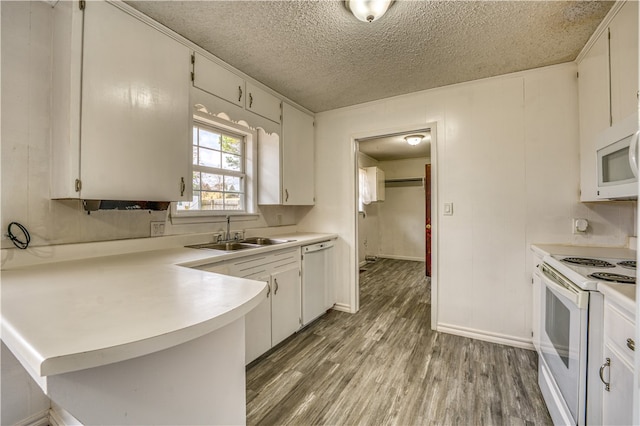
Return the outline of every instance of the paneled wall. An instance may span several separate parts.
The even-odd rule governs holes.
[[[298,224],[301,229],[339,233],[337,252],[339,281],[336,290],[340,308],[353,311],[357,309],[356,219],[354,138],[387,133],[392,129],[438,123],[431,158],[434,169],[437,198],[434,208],[437,237],[433,249],[439,255],[435,270],[437,327],[442,330],[526,347],[530,346],[531,319],[530,244],[536,242],[626,245],[628,235],[634,235],[635,202],[582,205],[579,201],[579,146],[576,65],[570,63],[396,97],[316,114],[316,207]],[[571,231],[571,217],[586,217],[591,220],[592,230],[587,236],[574,236]],[[454,203],[454,216],[443,216],[443,203]]]

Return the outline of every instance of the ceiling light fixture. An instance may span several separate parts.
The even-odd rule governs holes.
[[[383,16],[392,4],[394,0],[345,0],[345,5],[347,9],[351,11],[356,18],[364,22],[373,22]]]
[[[417,145],[421,142],[424,137],[423,135],[408,135],[410,136],[406,136],[405,139],[408,144],[413,146]]]

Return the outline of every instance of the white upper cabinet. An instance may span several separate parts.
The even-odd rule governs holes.
[[[259,180],[258,203],[264,205],[311,205],[315,204],[314,151],[314,118],[286,103],[283,103],[282,138],[275,135],[269,135],[263,132],[259,132],[258,153],[259,164],[258,168]]]
[[[240,76],[200,54],[195,52],[193,56],[193,86],[202,90],[277,123],[281,123],[281,100],[277,97],[251,83],[247,82]]]
[[[281,123],[281,116],[282,112],[281,107],[282,104],[279,98],[276,97],[248,82],[246,84],[247,94],[244,101],[246,109],[251,111],[263,117],[271,120],[277,123]]]
[[[611,85],[611,117],[614,124],[623,120],[638,110],[638,1],[628,1],[622,7],[611,22],[609,27],[610,39]]]
[[[598,134],[612,125],[621,121],[638,110],[638,2],[630,1],[623,4],[611,19],[608,26],[598,37],[578,65],[579,73],[578,87],[579,91],[579,108],[581,175],[581,201],[603,201],[597,198],[596,141]]]
[[[194,55],[194,71],[193,82],[194,86],[216,96],[226,100],[239,106],[244,108],[246,94],[245,91],[245,83],[244,79],[225,68],[208,59],[196,52]]]
[[[191,118],[189,104],[190,69],[191,65],[190,49],[107,2],[86,2],[82,32],[76,28],[83,20],[76,9],[78,2],[58,2],[54,34],[54,83],[61,83],[54,95],[54,109],[61,120],[54,129],[52,198],[68,198],[149,201],[175,201],[189,199],[191,190],[190,151]],[[81,70],[82,81],[74,80]],[[73,128],[78,123],[80,131]],[[76,39],[82,35],[82,43]]]
[[[299,205],[311,205],[315,204],[314,151],[314,118],[284,102],[283,105],[283,150],[282,154],[283,162],[282,174],[284,193],[284,204]]]

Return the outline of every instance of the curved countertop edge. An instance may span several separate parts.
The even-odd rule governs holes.
[[[266,283],[255,281],[263,285],[262,289],[254,296],[242,304],[231,309],[208,320],[167,333],[119,345],[80,353],[63,355],[48,358],[44,358],[34,353],[30,357],[19,351],[17,358],[27,362],[34,373],[41,377],[54,375],[98,367],[135,358],[174,347],[213,332],[241,318],[258,305],[266,295],[267,289]],[[13,344],[16,337],[15,333],[10,334],[10,339],[4,340],[8,329],[3,326],[3,340],[9,349],[17,349]],[[40,368],[33,369],[34,365]],[[34,363],[37,358],[41,360]]]
[[[3,317],[2,334],[3,341],[43,389],[46,387],[46,376],[93,368],[134,358],[167,349],[198,338],[223,327],[242,317],[258,305],[266,294],[267,284],[258,281],[246,280],[263,286],[261,290],[244,302],[207,320],[162,334],[154,335],[134,341],[93,350],[48,357],[41,355],[12,325],[10,319]],[[155,250],[141,250],[136,253],[145,253],[153,257],[157,255],[161,262],[179,267],[190,267],[290,248],[338,238],[336,234],[303,233],[273,236],[275,238],[285,238],[297,240],[292,242],[236,252],[226,252],[211,250],[188,249],[181,246],[165,247]],[[82,262],[87,258],[71,259],[67,257],[59,262],[47,262],[33,265],[37,269],[61,262],[67,265],[71,265],[76,262]],[[16,268],[24,272],[30,270],[29,266]],[[105,256],[113,259],[123,255],[113,255],[109,253]],[[17,270],[12,268],[5,271]]]
[[[636,291],[637,293],[636,285],[622,284],[598,282],[598,291],[602,293],[604,297],[610,299],[627,310],[635,316],[636,308]]]

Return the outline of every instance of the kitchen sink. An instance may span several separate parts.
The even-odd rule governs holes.
[[[241,241],[244,243],[252,244],[256,244],[260,246],[280,244],[288,242],[293,242],[296,240],[280,239],[273,239],[265,237],[250,237],[252,238],[247,238]]]
[[[260,247],[260,244],[253,244],[245,242],[225,242],[221,243],[212,243],[192,245],[186,247],[201,249],[207,249],[227,251],[233,251],[242,250]]]

